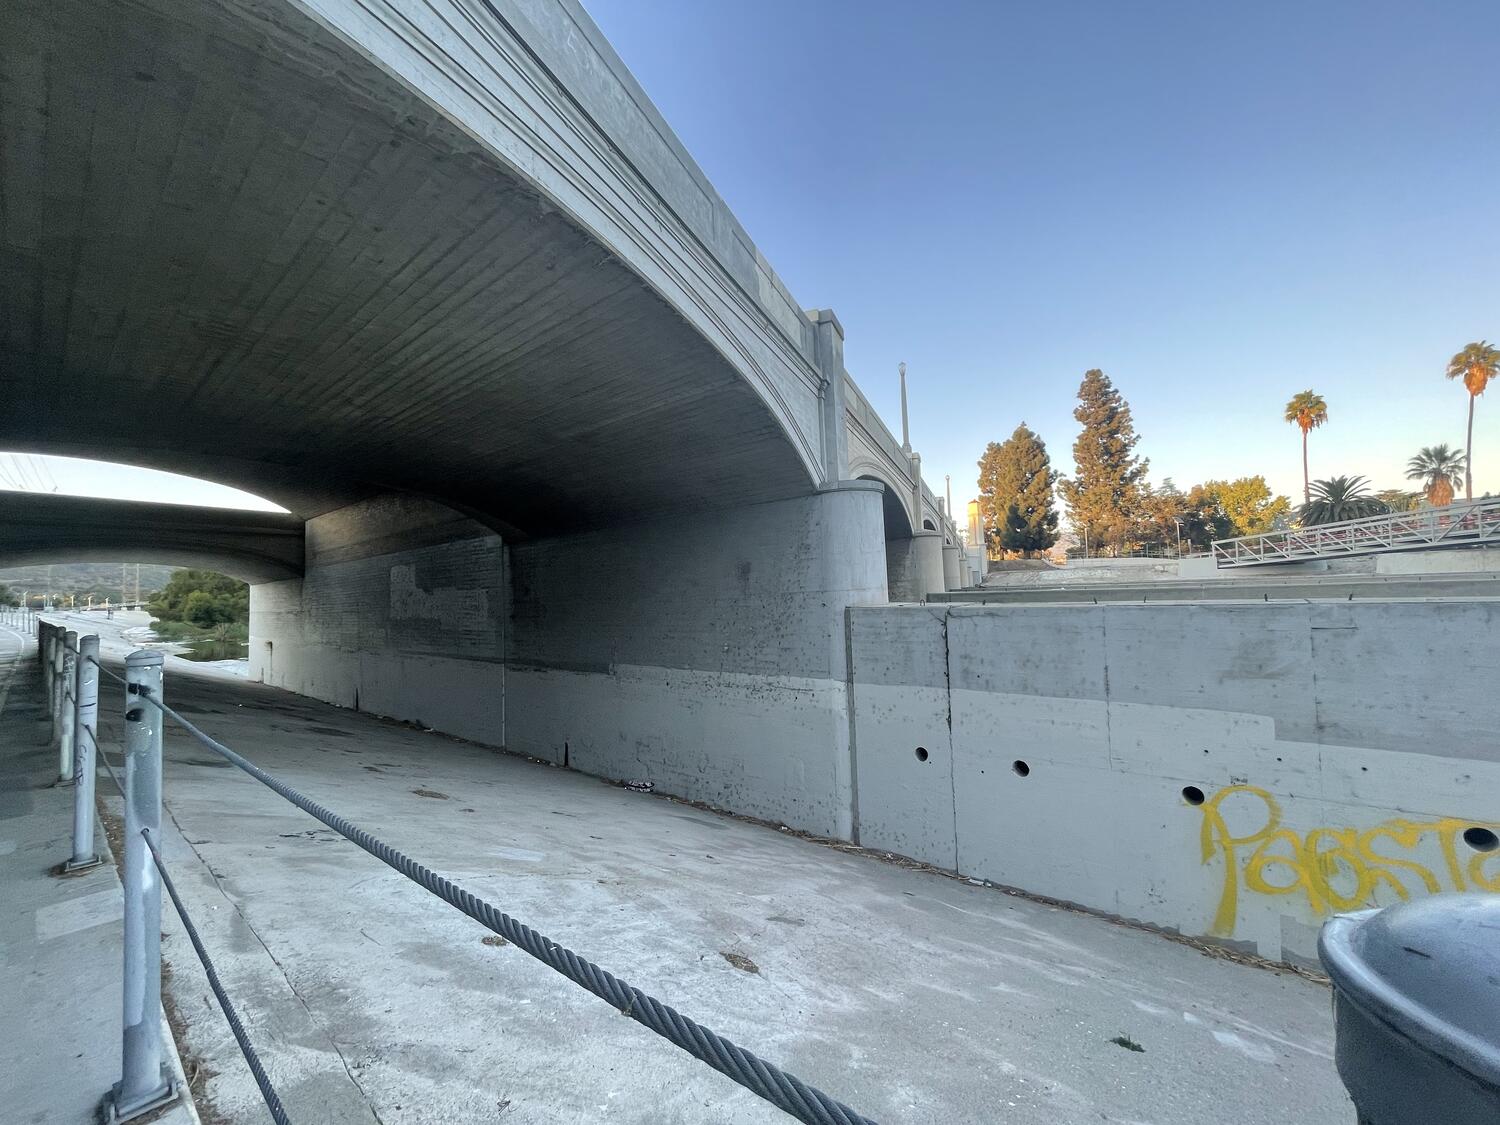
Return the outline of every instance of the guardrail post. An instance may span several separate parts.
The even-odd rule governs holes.
[[[71,782],[74,775],[74,755],[78,665],[77,654],[78,633],[73,630],[66,630],[62,635],[62,674],[59,707],[58,745],[59,753],[59,782]]]
[[[49,624],[49,703],[52,722],[52,744],[57,744],[61,736],[61,704],[63,685],[63,639],[61,627],[54,624]]]
[[[141,831],[146,830],[159,839],[163,713],[143,700],[145,696],[161,700],[163,659],[161,652],[136,650],[126,658],[124,884],[124,1027],[121,1080],[105,1098],[105,1120],[110,1123],[127,1121],[175,1100],[178,1093],[163,1064],[160,997],[161,964],[160,953],[161,884]]]
[[[72,856],[64,865],[64,871],[71,872],[86,869],[101,863],[101,859],[94,849],[94,813],[95,797],[99,668],[97,664],[100,642],[98,635],[90,635],[79,638],[76,705],[74,724],[75,761],[74,776],[74,814]]]

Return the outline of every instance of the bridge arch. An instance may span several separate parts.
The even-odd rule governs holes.
[[[304,548],[302,520],[289,514],[59,495],[0,491],[0,525],[6,529],[0,544],[0,567],[74,562],[138,562],[207,568],[254,584],[297,577],[302,573]]]
[[[14,331],[0,334],[0,448],[117,460],[224,482],[275,501],[305,525],[301,576],[251,585],[252,672],[279,686],[612,776],[652,776],[664,792],[714,801],[723,777],[752,777],[740,809],[828,835],[852,830],[849,775],[838,763],[846,659],[823,639],[843,637],[845,607],[881,600],[883,510],[869,486],[847,487],[841,328],[793,300],[575,0],[432,0],[381,22],[360,4],[17,0],[22,35],[0,36],[0,81],[14,95],[0,124],[0,191],[13,218],[0,297]],[[705,692],[699,673],[746,684],[764,718],[727,693]],[[830,684],[808,707],[806,684]]]
[[[379,494],[416,493],[480,514],[511,542],[812,494],[823,474],[815,327],[795,305],[701,184],[638,182],[643,178],[702,177],[692,165],[620,160],[615,135],[655,138],[622,118],[650,106],[631,82],[602,100],[599,118],[569,111],[548,89],[573,77],[587,99],[615,70],[505,77],[526,51],[504,52],[462,18],[425,39],[324,26],[298,9],[145,1],[125,17],[111,4],[25,2],[29,32],[0,41],[0,75],[20,100],[9,120],[36,124],[0,140],[0,188],[21,232],[0,282],[0,298],[18,329],[0,340],[0,447],[138,463],[234,484],[309,518]],[[94,183],[154,184],[170,163],[172,188],[93,194],[77,190],[75,160],[88,159]],[[143,118],[165,130],[162,145],[90,148],[91,136],[132,136]],[[707,247],[693,233],[705,220],[718,234]],[[617,68],[607,44],[579,41]],[[47,100],[77,108],[68,115],[46,113]],[[544,114],[545,126],[519,126],[525,113]],[[432,80],[418,92],[405,77],[417,72]],[[205,120],[234,121],[235,129],[204,129]],[[692,198],[709,214],[683,219]],[[545,18],[582,19],[561,5]]]

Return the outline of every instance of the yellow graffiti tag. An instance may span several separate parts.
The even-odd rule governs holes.
[[[1264,896],[1303,895],[1315,913],[1328,914],[1374,905],[1377,889],[1384,887],[1405,901],[1415,892],[1436,893],[1444,889],[1500,891],[1500,867],[1486,872],[1486,861],[1500,861],[1500,851],[1460,856],[1457,845],[1463,832],[1478,822],[1448,818],[1428,821],[1395,819],[1367,829],[1319,827],[1301,834],[1282,825],[1282,811],[1274,796],[1259,787],[1237,785],[1222,789],[1202,805],[1201,850],[1204,864],[1220,855],[1224,865],[1224,882],[1211,931],[1218,936],[1232,936],[1237,922],[1240,886]],[[1265,823],[1253,831],[1236,836],[1220,810],[1225,801],[1238,795],[1262,803]],[[1426,839],[1436,839],[1443,859],[1441,871],[1377,847],[1412,852]]]

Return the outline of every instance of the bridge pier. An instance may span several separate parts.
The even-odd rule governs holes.
[[[860,480],[794,499],[526,544],[512,548],[514,610],[507,668],[507,745],[513,750],[612,777],[641,777],[670,792],[817,832],[847,836],[852,828],[846,692],[845,607],[885,601],[880,486]],[[680,563],[671,575],[661,573],[660,560],[670,555]]]
[[[953,590],[962,588],[965,584],[963,572],[964,568],[963,549],[957,544],[945,544],[943,548],[943,559],[945,590]]]
[[[308,521],[305,577],[251,586],[251,677],[291,690],[609,777],[652,781],[661,790],[821,833],[848,836],[852,828],[844,609],[886,601],[881,487],[855,480],[802,497],[512,544],[472,520],[433,503],[394,496],[368,501]],[[929,534],[936,546],[941,583],[941,536]]]
[[[945,592],[948,588],[945,576],[945,562],[943,537],[941,531],[917,531],[913,537],[914,551],[920,575],[921,591],[924,601],[927,595]]]

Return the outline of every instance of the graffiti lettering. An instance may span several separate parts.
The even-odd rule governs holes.
[[[1280,805],[1270,793],[1247,784],[1224,788],[1202,804],[1201,849],[1204,864],[1219,856],[1224,864],[1224,882],[1211,931],[1218,936],[1232,936],[1237,922],[1240,887],[1265,896],[1302,895],[1314,912],[1324,915],[1374,905],[1381,887],[1404,901],[1414,894],[1476,890],[1500,892],[1500,852],[1481,852],[1459,847],[1464,831],[1477,826],[1475,821],[1452,819],[1421,821],[1394,819],[1370,828],[1318,827],[1301,834],[1283,825]],[[1260,826],[1238,835],[1229,826],[1223,806],[1236,798],[1254,805],[1251,822]],[[1392,852],[1411,852],[1425,844],[1429,863]],[[1233,818],[1240,823],[1244,810],[1241,804]],[[1434,844],[1441,862],[1430,861]]]

